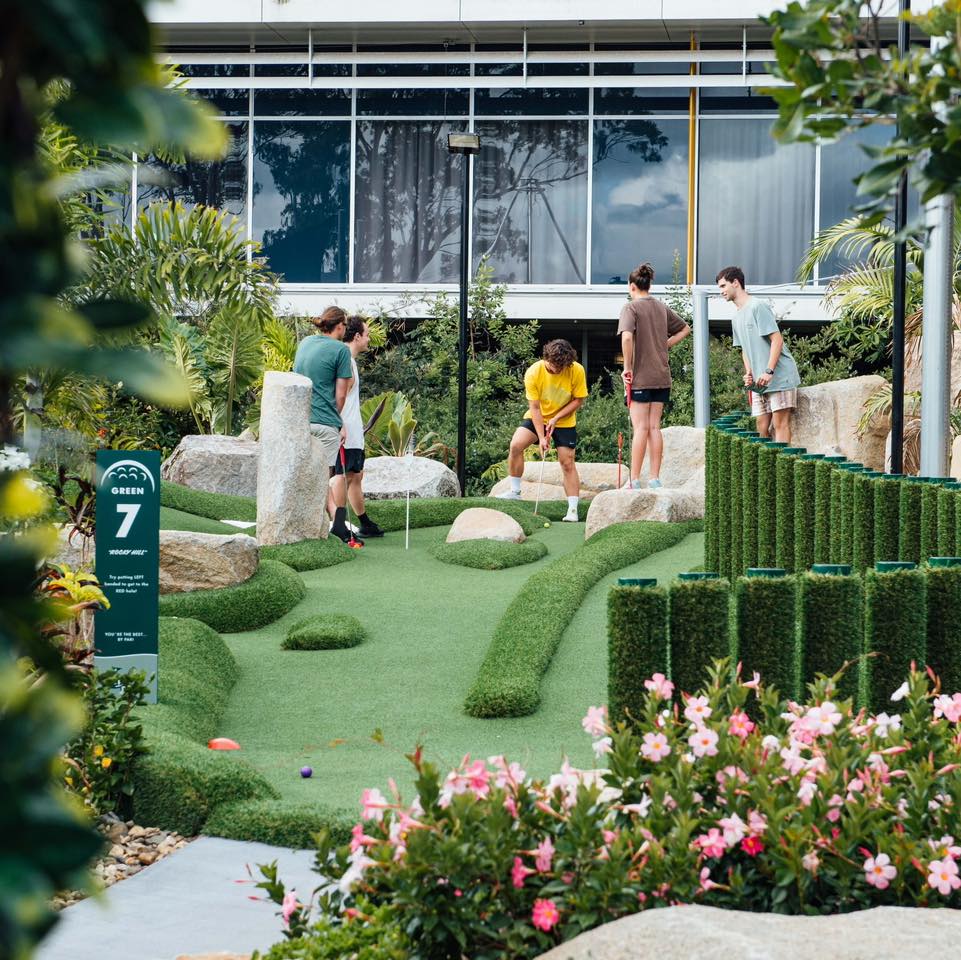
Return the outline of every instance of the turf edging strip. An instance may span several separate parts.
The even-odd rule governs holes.
[[[228,587],[162,595],[160,599],[159,610],[161,616],[186,617],[202,621],[220,633],[234,633],[257,629],[273,622],[288,612],[307,595],[305,584],[297,572],[279,561],[263,559],[256,573],[243,583]]]
[[[481,718],[526,716],[535,712],[540,702],[540,682],[550,663],[565,630],[591,588],[607,574],[681,542],[690,533],[702,528],[700,523],[668,524],[653,522],[633,522],[613,525],[600,531],[573,552],[554,561],[531,576],[511,603],[495,629],[489,648],[466,698],[464,709],[468,715]]]
[[[219,521],[227,519],[252,522],[256,522],[256,502],[254,498],[202,491],[161,479],[160,501],[162,506]]]
[[[534,540],[518,543],[481,539],[438,544],[429,552],[438,560],[445,563],[486,570],[498,570],[534,562],[543,558],[548,552],[547,546],[542,541]]]

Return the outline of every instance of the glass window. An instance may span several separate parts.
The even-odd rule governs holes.
[[[700,127],[698,202],[698,282],[711,284],[720,267],[737,264],[744,270],[748,284],[790,284],[813,232],[814,149],[810,144],[777,145],[771,135],[769,121],[746,118],[702,121]]]
[[[686,280],[688,193],[688,122],[680,120],[602,120],[594,124],[591,283],[626,283],[629,273],[639,263],[648,259],[656,269],[656,283],[671,283],[674,278],[674,256],[680,257],[680,283]]]
[[[357,121],[355,223],[355,279],[359,282],[449,282],[457,279],[460,238],[460,211],[463,176],[461,158],[450,155],[447,149],[448,124],[431,121]]]
[[[222,158],[212,162],[195,161],[177,162],[151,157],[139,165],[137,197],[140,209],[152,202],[181,202],[187,206],[201,204],[225,210],[239,217],[245,227],[247,183],[247,122],[226,124],[230,139],[226,153]]]
[[[466,116],[469,109],[469,92],[464,89],[445,88],[441,89],[394,88],[386,89],[357,89],[357,116]]]
[[[282,275],[285,282],[345,282],[348,275],[349,168],[350,164],[349,122],[327,121],[279,121],[257,123],[255,127],[253,170],[253,237],[260,242],[271,269]]]
[[[188,91],[190,95],[206,102],[221,116],[249,116],[249,91],[247,87],[240,89],[205,89],[189,88]]]
[[[566,120],[488,121],[475,125],[482,144],[475,166],[474,227],[473,248],[475,270],[481,256],[488,256],[497,281],[516,283],[584,283],[587,216],[587,122]]]
[[[607,87],[597,89],[595,93],[595,115],[676,114],[688,115],[690,99],[689,89],[677,87],[665,88],[624,88]]]
[[[178,65],[174,62],[173,67],[184,77],[196,78],[203,77],[250,77],[250,67],[246,64],[186,64]]]
[[[530,115],[562,115],[587,114],[589,106],[589,91],[585,88],[479,88],[475,90],[475,116]],[[589,71],[587,64],[571,63],[567,64],[528,64],[527,75],[532,78],[587,75]],[[487,75],[520,75],[522,70],[521,64],[488,64]]]

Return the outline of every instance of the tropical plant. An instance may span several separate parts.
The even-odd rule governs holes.
[[[455,452],[438,440],[434,440],[436,433],[429,432],[418,437],[415,433],[417,422],[414,418],[411,403],[403,393],[387,392],[368,399],[361,406],[361,418],[365,426],[365,442],[368,456],[388,456],[401,457],[409,454],[438,459],[449,462]]]
[[[102,590],[98,579],[92,572],[72,569],[68,564],[50,564],[43,574],[39,588],[40,593],[55,603],[56,620],[43,630],[44,638],[57,643],[67,666],[92,667],[93,652],[93,614],[97,611],[110,608],[110,604]]]

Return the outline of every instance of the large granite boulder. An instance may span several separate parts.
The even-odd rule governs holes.
[[[585,524],[585,539],[604,528],[619,523],[634,521],[678,522],[704,518],[704,476],[703,469],[681,487],[665,487],[655,490],[643,488],[639,490],[612,490],[598,494],[591,502]]]
[[[520,524],[513,518],[499,510],[484,508],[469,508],[456,517],[446,537],[446,542],[451,543],[469,540],[485,539],[517,543],[523,542],[526,538]]]
[[[319,440],[311,436],[309,426],[312,382],[299,374],[270,371],[265,374],[260,417],[260,452],[257,491],[257,538],[261,545],[292,543],[307,539],[327,538],[329,525],[326,513],[329,467]]]
[[[161,467],[161,475],[163,479],[196,489],[216,493],[253,497],[257,495],[258,454],[259,446],[256,441],[229,436],[207,435],[188,435],[183,438]]]
[[[424,457],[413,457],[409,465],[406,457],[369,457],[364,464],[363,491],[365,498],[373,500],[406,498],[409,486],[411,497],[421,498],[459,497],[460,491],[457,476],[449,467],[439,461]]]
[[[864,413],[865,403],[886,381],[876,374],[802,387],[798,392],[798,405],[792,420],[792,445],[806,448],[811,453],[828,453],[837,450],[849,459],[877,470],[883,470],[885,461],[885,442],[888,430],[886,418],[876,418],[862,437],[858,437],[858,425]]]
[[[259,550],[255,539],[245,534],[224,535],[181,531],[161,530],[160,535],[159,593],[165,594],[231,586],[246,581],[257,571],[259,564]]]
[[[664,451],[660,476],[663,486],[669,488],[682,487],[704,466],[704,429],[686,426],[663,427]],[[617,489],[617,463],[577,463],[580,485],[580,498],[591,501],[600,493]],[[560,465],[553,461],[543,465],[543,482],[540,495],[540,500],[563,500],[566,496],[563,487]],[[526,462],[521,487],[521,498],[525,500],[537,500],[541,463],[539,459]],[[630,429],[625,423],[624,440],[624,462],[621,469],[621,483],[629,477]],[[510,485],[507,478],[493,485],[490,495],[495,496],[507,491]],[[649,463],[646,458],[641,473],[642,484],[646,486],[649,476]]]
[[[961,911],[884,906],[851,913],[822,916],[794,916],[726,910],[694,904],[648,910],[602,925],[542,954],[540,960],[729,960],[856,960],[896,958],[900,960],[925,960],[946,954],[961,935]]]

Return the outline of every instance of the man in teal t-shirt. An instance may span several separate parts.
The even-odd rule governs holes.
[[[339,307],[328,307],[321,316],[312,321],[319,331],[318,335],[309,336],[299,343],[294,360],[294,371],[312,380],[311,414],[310,431],[323,444],[323,463],[332,464],[339,451],[343,437],[343,426],[341,414],[352,380],[351,354],[349,349],[342,341],[346,328],[347,315]],[[346,484],[333,491],[335,512],[330,532],[345,542],[351,538],[346,522]]]
[[[770,307],[748,294],[744,288],[744,273],[739,267],[726,267],[719,272],[716,278],[722,296],[738,308],[732,322],[734,347],[741,346],[745,386],[752,389],[751,396],[752,414],[756,417],[757,429],[761,437],[770,437],[772,423],[776,441],[791,443],[791,414],[797,404],[797,389],[800,382],[797,366],[786,344]]]

